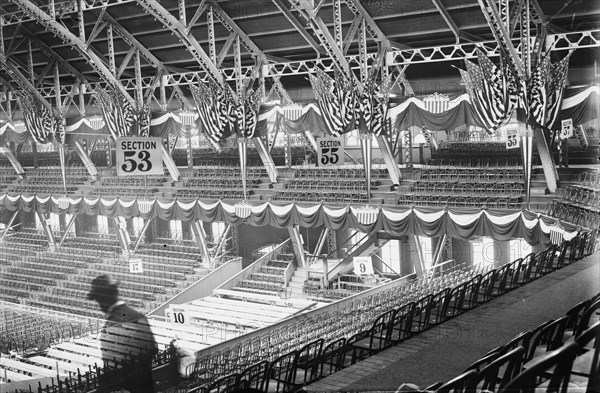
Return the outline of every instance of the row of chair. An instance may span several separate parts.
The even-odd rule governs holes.
[[[482,182],[503,183],[519,181],[523,181],[523,169],[489,168],[463,168],[465,169],[440,167],[438,168],[427,168],[414,170],[411,175],[413,181],[430,181],[437,182],[441,181],[450,182],[466,182],[477,183]]]
[[[272,200],[279,201],[302,202],[325,202],[348,203],[367,203],[369,199],[366,193],[329,192],[326,191],[322,192],[315,190],[311,192],[307,192],[287,190],[282,192],[276,192],[271,198]]]
[[[492,350],[468,367],[463,373],[447,382],[434,385],[438,392],[467,392],[484,390],[490,392],[568,391],[574,390],[592,392],[600,390],[600,364],[598,356],[600,355],[600,319],[597,314],[600,307],[600,293],[593,297],[574,306],[562,317],[550,320],[532,329],[519,334],[506,344]]]
[[[265,376],[250,387],[266,392],[269,385],[281,392],[292,391],[323,376],[323,368],[333,372],[362,360],[477,306],[591,253],[595,246],[596,233],[580,236],[559,246],[553,246],[541,252],[473,277],[460,285],[405,302],[388,307],[369,308],[366,304],[360,303],[356,310],[350,309],[343,314],[338,312],[333,319],[322,317],[310,324],[312,329],[322,336],[299,348],[290,348],[289,352],[281,354],[274,350],[281,346],[289,347],[272,337],[262,337],[260,345],[237,346],[218,353],[201,356],[190,368],[190,378],[180,391],[197,391],[208,392],[225,383],[231,387],[242,382],[245,387],[249,383],[244,376],[264,362],[285,370],[284,374],[267,370]],[[305,348],[317,347],[322,348],[325,342],[329,343],[321,355],[313,358],[310,379],[297,380],[299,371],[296,359]],[[242,367],[248,359],[258,360],[249,351],[265,348],[260,352],[267,357],[253,364]],[[367,328],[346,337],[344,325],[364,326],[370,320]],[[323,341],[327,329],[337,333],[326,334],[327,340]],[[288,366],[281,368],[281,362],[285,362]],[[293,341],[286,335],[287,341]],[[375,318],[368,317],[377,314]]]
[[[547,204],[544,209],[544,214],[557,218],[564,221],[583,226],[587,228],[596,228],[600,227],[600,211],[593,211],[588,209],[562,202],[562,201],[553,200],[552,202]]]
[[[479,208],[484,207],[488,208],[509,209],[521,209],[521,197],[517,196],[504,197],[476,196],[469,197],[463,196],[437,195],[418,195],[402,194],[397,196],[385,198],[385,203],[390,204],[394,204],[408,206],[437,206],[460,207],[470,207]]]
[[[560,190],[559,196],[562,200],[587,209],[600,212],[600,191],[596,191],[578,186],[567,186]]]

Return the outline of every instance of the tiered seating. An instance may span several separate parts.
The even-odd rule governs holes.
[[[159,191],[159,187],[163,186],[165,182],[165,178],[152,176],[145,179],[142,177],[116,177],[105,176],[91,189],[89,191],[88,195],[93,196],[123,196],[146,197],[154,197]]]
[[[260,272],[251,273],[248,277],[240,281],[233,289],[244,292],[249,292],[274,296],[279,296],[282,290],[285,289],[285,273],[289,266],[294,263],[294,258],[293,254],[280,254],[276,259],[272,259],[262,266]]]
[[[481,207],[509,209],[520,209],[522,197],[524,190],[522,169],[510,167],[489,167],[471,166],[464,161],[465,166],[430,166],[413,171],[411,180],[400,186],[395,200],[388,198],[385,202],[403,205],[421,205],[471,207]]]
[[[504,345],[494,349],[468,367],[465,372],[445,383],[435,384],[436,392],[461,391],[516,392],[539,391],[596,391],[600,386],[600,366],[597,361],[600,350],[600,293],[587,300],[576,305],[562,317],[548,321],[535,328],[521,333]]]
[[[273,200],[319,202],[323,201],[343,203],[367,203],[370,197],[366,194],[367,188],[365,182],[365,174],[363,169],[344,167],[330,169],[316,168],[295,168],[290,174],[291,179],[285,184],[285,191],[279,191],[272,196]],[[387,169],[374,168],[371,174],[372,176],[371,187],[375,188],[380,185],[382,181],[388,177],[388,173]]]
[[[0,353],[5,354],[15,351],[20,353],[32,350],[40,350],[58,342],[82,336],[94,330],[98,331],[100,324],[100,320],[93,320],[73,315],[55,313],[26,306],[0,302],[0,311],[3,315],[0,325]]]
[[[600,227],[600,172],[585,172],[579,175],[579,183],[569,186],[563,188],[558,195],[560,199],[554,199],[551,203],[547,204],[544,213],[562,220],[590,228],[596,228]]]
[[[382,350],[416,335],[428,329],[505,293],[594,252],[597,233],[592,232],[569,241],[492,270],[470,270],[458,271],[450,276],[435,277],[400,286],[391,284],[385,291],[365,296],[357,296],[354,301],[346,303],[336,303],[335,312],[324,309],[299,321],[276,327],[242,341],[237,341],[235,346],[226,347],[198,357],[195,363],[189,367],[190,380],[184,386],[204,391],[224,378],[233,379],[235,385],[243,382],[250,371],[262,366],[266,369],[278,367],[282,358],[289,360],[292,370],[307,370],[300,354],[307,346],[319,342],[316,360],[310,363],[316,372],[310,372],[308,380],[294,381],[292,373],[287,383],[290,390],[355,363]],[[261,390],[266,382],[262,374],[251,384]]]

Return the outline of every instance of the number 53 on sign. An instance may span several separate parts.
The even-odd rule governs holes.
[[[132,176],[162,174],[164,173],[162,159],[161,138],[146,138],[124,137],[117,139],[116,156],[118,176]]]

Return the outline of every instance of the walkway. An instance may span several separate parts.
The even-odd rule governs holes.
[[[395,391],[402,383],[412,383],[424,388],[438,381],[446,381],[462,373],[468,366],[490,350],[508,342],[520,332],[533,328],[550,319],[561,316],[574,305],[600,292],[600,254],[597,253],[495,299],[402,343],[304,388],[308,392],[357,391]]]

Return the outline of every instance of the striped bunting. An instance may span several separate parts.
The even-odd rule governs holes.
[[[117,89],[111,88],[107,90],[98,88],[96,92],[96,98],[101,108],[104,120],[113,138],[115,139],[119,137],[130,135],[131,128],[135,121],[135,115],[133,107]]]
[[[36,142],[41,144],[49,142],[50,138],[55,131],[55,121],[49,109],[35,97],[29,94],[21,92],[16,92],[18,103],[23,113],[24,121],[27,129],[30,133],[32,137]]]
[[[351,83],[341,73],[336,72],[335,78],[331,78],[322,70],[316,69],[315,75],[310,74],[309,77],[322,118],[329,132],[336,137],[352,129],[355,122],[355,114],[358,98],[356,93]]]
[[[548,91],[549,93],[547,103],[548,106],[546,112],[545,126],[551,128],[556,121],[559,113],[561,109],[561,105],[565,86],[569,63],[570,53],[558,63],[553,65],[551,68],[549,82]]]
[[[531,76],[527,90],[529,94],[527,102],[527,107],[529,110],[529,116],[538,124],[544,127],[546,122],[546,114],[548,94],[547,87],[551,65],[550,63],[549,56],[545,56],[539,63],[535,71]]]
[[[150,108],[148,104],[144,104],[139,112],[137,117],[138,123],[138,135],[142,137],[150,137]]]
[[[505,66],[500,67],[495,65],[479,50],[478,54],[479,66],[468,60],[465,60],[466,67],[466,71],[460,70],[462,77],[470,96],[475,111],[485,125],[488,132],[492,132],[498,129],[510,116],[516,102],[516,87]]]
[[[231,125],[236,118],[235,113],[235,109],[231,97],[228,86],[224,87],[220,86],[213,82],[207,84],[201,83],[197,86],[190,86],[197,108],[202,128],[207,136],[213,143],[217,144],[223,139],[230,135]]]

